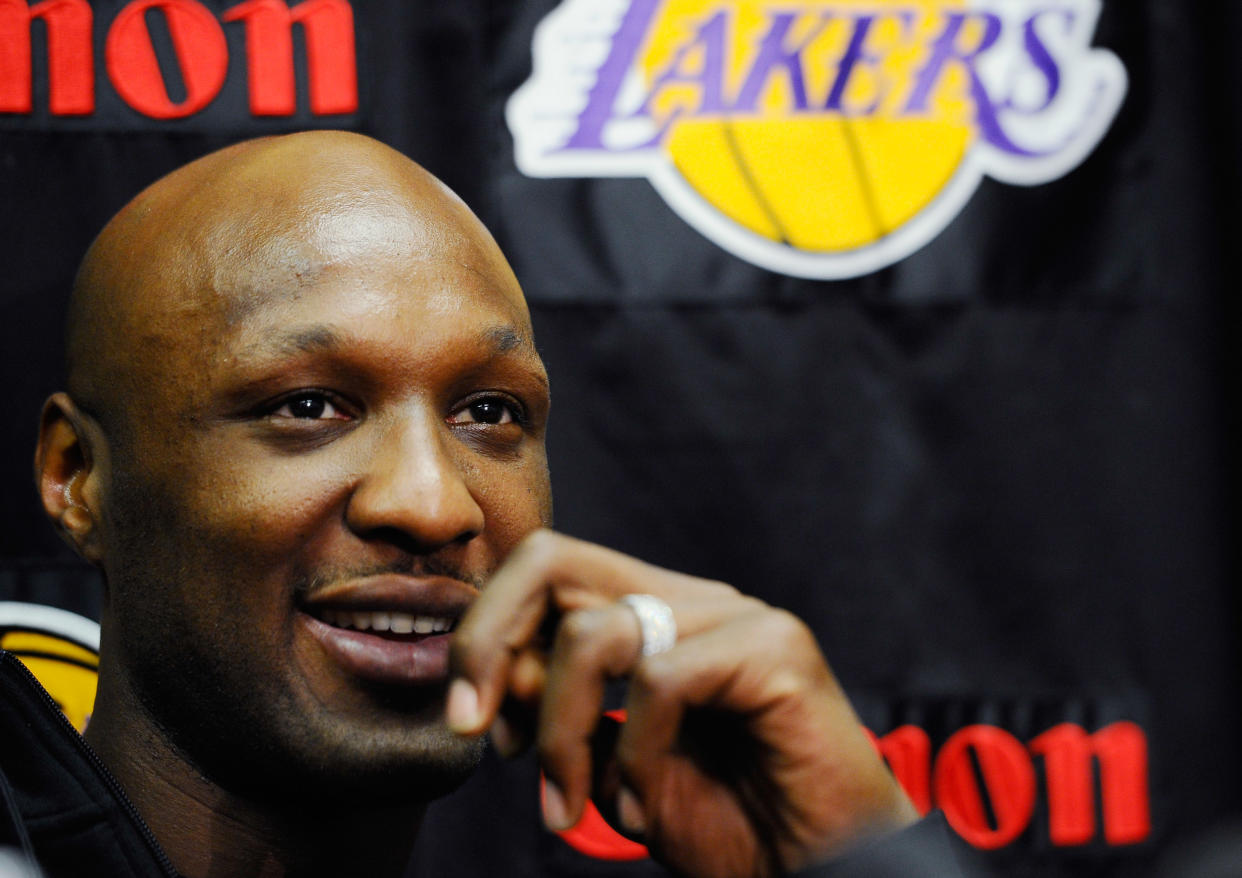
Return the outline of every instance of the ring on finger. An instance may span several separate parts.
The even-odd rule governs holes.
[[[625,604],[634,612],[639,624],[641,636],[641,653],[643,657],[654,656],[672,649],[677,641],[677,628],[673,613],[669,604],[660,598],[650,594],[629,594],[620,598],[620,602]]]

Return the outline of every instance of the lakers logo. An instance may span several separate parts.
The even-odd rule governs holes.
[[[43,605],[15,602],[0,602],[0,648],[11,652],[25,664],[60,707],[75,728],[83,732],[93,711],[98,671],[99,629],[98,623],[73,613]]]
[[[894,263],[932,240],[962,209],[985,176],[1014,185],[1039,185],[1063,176],[1087,158],[1111,125],[1127,89],[1126,70],[1112,53],[1090,46],[1101,5],[1095,0],[565,0],[535,31],[532,76],[510,99],[507,114],[519,170],[533,177],[646,176],[677,214],[723,248],[773,271],[821,279],[855,276]]]

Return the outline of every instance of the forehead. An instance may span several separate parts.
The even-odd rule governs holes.
[[[311,307],[325,297],[309,295],[314,291],[335,290],[333,306],[360,313],[416,307],[430,312],[451,311],[464,315],[469,308],[506,309],[524,317],[525,305],[511,270],[481,225],[455,203],[412,205],[397,198],[372,194],[368,197],[336,196],[327,204],[319,197],[274,215],[254,214],[222,223],[185,242],[198,281],[187,305],[215,313],[230,328],[244,324],[255,312],[290,311]]]
[[[425,375],[468,362],[480,363],[508,350],[529,361],[532,372],[542,372],[531,336],[528,313],[517,282],[490,236],[460,202],[413,204],[385,193],[301,198],[297,204],[274,211],[252,209],[229,214],[227,220],[189,230],[171,253],[159,255],[172,270],[164,275],[167,294],[146,299],[151,305],[136,333],[145,343],[129,356],[128,370],[148,378],[137,382],[135,396],[154,402],[156,396],[184,414],[197,410],[215,390],[243,378],[238,369],[282,370],[325,354],[352,370],[348,355],[366,356],[372,365],[380,359]]]
[[[449,260],[367,259],[319,266],[285,290],[275,285],[224,306],[213,366],[227,366],[234,362],[278,361],[364,349],[394,366],[410,365],[425,373],[455,353],[466,359],[475,350],[491,355],[520,351],[535,356],[526,312],[488,275],[465,263]]]
[[[474,309],[504,312],[518,326],[528,322],[524,300],[510,268],[484,228],[460,202],[433,183],[420,186],[360,186],[353,190],[334,179],[330,185],[289,188],[257,198],[231,198],[227,209],[214,211],[210,222],[185,225],[179,233],[162,236],[152,262],[169,266],[143,286],[165,289],[165,293],[146,297],[148,327],[171,339],[195,327],[230,332],[257,320],[294,319],[298,313],[328,307],[342,310],[341,317],[384,312],[395,318],[412,307],[425,313],[452,312],[464,319]]]

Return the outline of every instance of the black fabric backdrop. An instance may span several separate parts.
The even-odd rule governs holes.
[[[60,318],[75,263],[95,232],[137,189],[182,163],[243,136],[321,124],[367,131],[416,158],[460,192],[492,228],[525,287],[555,391],[551,451],[558,528],[673,567],[726,580],[806,617],[873,731],[920,724],[938,747],[957,727],[980,722],[1006,729],[1024,743],[1060,721],[1095,730],[1120,719],[1137,723],[1148,736],[1152,834],[1138,845],[1050,843],[1045,798],[1020,839],[989,856],[1006,875],[1141,875],[1167,846],[1239,807],[1238,617],[1233,550],[1233,236],[1239,199],[1239,6],[1162,0],[1106,0],[1093,43],[1116,53],[1131,75],[1128,96],[1108,135],[1080,168],[1054,183],[1024,189],[988,181],[933,243],[891,267],[849,281],[809,281],[767,272],[726,253],[676,217],[644,179],[530,179],[517,171],[503,103],[530,76],[532,31],[555,2],[355,2],[361,107],[348,116],[278,119],[250,119],[233,78],[210,113],[184,120],[154,120],[125,109],[99,74],[96,116],[53,119],[46,110],[46,52],[36,23],[34,112],[0,116],[1,359],[11,401],[0,447],[5,525],[0,531],[0,600],[40,601],[97,616],[101,595],[92,574],[67,556],[36,508],[28,468],[39,403],[60,382]],[[417,855],[426,875],[647,875],[651,864],[595,861],[538,828],[535,768],[527,761],[504,767],[489,762],[472,783],[433,811]],[[122,3],[99,0],[94,4],[96,68],[102,70],[102,34]],[[227,28],[231,57],[243,58],[239,29]]]

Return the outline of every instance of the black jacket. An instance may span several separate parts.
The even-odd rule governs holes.
[[[126,876],[141,878],[175,878],[177,873],[120,786],[28,670],[12,654],[0,652],[0,842],[36,858],[45,878],[84,878]]]
[[[937,812],[902,831],[870,841],[836,861],[801,871],[794,878],[985,878],[982,873],[967,869],[958,857],[959,847],[955,844],[943,815]]]

